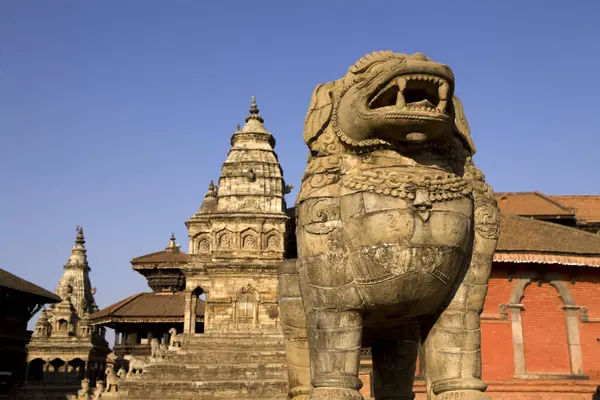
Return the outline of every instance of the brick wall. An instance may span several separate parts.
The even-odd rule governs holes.
[[[556,288],[544,282],[540,287],[535,282],[525,288],[524,295],[522,302],[524,306],[522,313],[525,353],[526,370],[528,374],[562,374],[567,375],[571,374],[565,315],[565,311],[562,308],[564,304],[559,297]]]
[[[483,379],[489,384],[488,393],[493,399],[553,400],[558,399],[592,399],[596,386],[600,384],[600,283],[600,268],[589,268],[569,266],[544,266],[533,264],[513,264],[502,263],[494,265],[482,318],[482,333]],[[586,307],[589,322],[578,322],[583,361],[583,372],[589,379],[580,380],[570,379],[553,379],[549,376],[538,379],[525,379],[515,378],[515,367],[510,307],[504,313],[501,306],[510,303],[510,297],[517,282],[516,274],[546,272],[561,277],[577,306]],[[525,308],[521,311],[524,341],[526,370],[527,374],[544,375],[571,375],[564,305],[556,288],[543,281],[540,287],[535,280],[525,288],[521,302]],[[423,381],[416,381],[415,387],[416,399],[425,399]],[[366,381],[362,393],[368,398],[370,382]],[[368,378],[366,373],[361,378]]]
[[[487,296],[482,315],[481,330],[482,328],[482,354],[483,362],[482,369],[483,379],[487,381],[496,380],[506,380],[511,378],[514,373],[514,361],[512,341],[511,324],[509,318],[502,319],[500,312],[500,304],[508,304],[510,294],[512,290],[512,283],[508,281],[508,276],[505,270],[493,270],[489,283]]]

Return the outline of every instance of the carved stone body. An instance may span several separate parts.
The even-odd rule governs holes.
[[[161,359],[165,357],[166,355],[167,348],[165,344],[161,344],[158,338],[152,338],[150,342],[151,352],[150,356],[151,360]]]
[[[341,80],[319,86],[315,89],[305,123],[304,138],[310,150],[309,162],[298,199],[296,232],[298,255],[295,270],[287,261],[280,269],[280,303],[290,371],[290,398],[306,397],[312,383],[311,399],[363,399],[358,391],[362,385],[358,375],[361,346],[372,346],[375,397],[383,399],[413,399],[412,387],[417,353],[421,351],[430,399],[486,399],[481,373],[479,316],[485,299],[492,258],[499,232],[498,211],[492,191],[474,165],[471,158],[475,151],[460,101],[454,95],[454,77],[449,67],[431,61],[421,54],[408,55],[379,51],[362,57]],[[301,371],[310,353],[311,383]]]
[[[90,387],[89,380],[84,378],[81,382],[81,388],[82,389],[78,390],[77,395],[73,395],[69,396],[69,400],[89,400],[90,398]]]
[[[170,336],[169,343],[169,348],[176,348],[181,347],[182,339],[183,341],[183,336],[182,334],[178,334],[176,329],[175,328],[171,328],[168,332]]]
[[[144,368],[149,362],[145,359],[141,358],[131,355],[125,355],[123,358],[129,362],[129,366],[128,370],[127,377],[134,375],[139,375],[143,373]]]
[[[106,380],[106,387],[105,392],[110,393],[119,391],[118,390],[119,383],[120,379],[119,377],[115,372],[114,367],[113,365],[109,365],[105,370]]]

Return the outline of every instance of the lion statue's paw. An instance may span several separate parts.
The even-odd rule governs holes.
[[[435,397],[436,400],[491,400],[491,398],[482,392],[475,390],[460,390],[458,391],[453,391],[445,392]]]

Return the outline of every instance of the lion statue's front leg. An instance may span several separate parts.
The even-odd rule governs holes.
[[[499,234],[499,212],[491,188],[484,183],[483,175],[470,163],[467,169],[474,186],[474,235],[470,258],[466,264],[466,270],[463,280],[456,283],[456,289],[449,299],[449,303],[441,312],[438,318],[432,324],[423,343],[423,351],[428,393],[428,399],[442,400],[447,399],[490,399],[483,392],[487,386],[481,379],[481,350],[480,315],[483,310],[492,263],[493,256]]]
[[[309,162],[296,205],[296,236],[299,259],[285,261],[280,268],[280,305],[286,343],[291,399],[360,399],[362,383],[358,377],[361,347],[372,347],[375,398],[388,399],[411,399],[416,359],[422,343],[424,370],[431,399],[485,399],[485,385],[481,378],[479,315],[482,309],[498,233],[498,212],[492,191],[471,161],[474,148],[460,101],[453,95],[454,79],[451,70],[422,56],[380,52],[365,56],[352,66],[343,79],[316,87],[305,123],[304,138],[310,149]]]

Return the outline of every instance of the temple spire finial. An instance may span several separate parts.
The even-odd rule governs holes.
[[[255,96],[252,96],[251,104],[249,112],[250,114],[245,119],[246,122],[253,119],[257,120],[262,123],[264,122],[263,118],[259,115],[259,110],[257,105]]]
[[[215,185],[214,184],[213,180],[210,180],[207,193],[205,194],[205,198],[208,197],[217,197],[217,189]]]
[[[75,244],[78,245],[82,245],[82,247],[85,243],[84,235],[83,231],[83,227],[81,225],[77,225],[76,228],[77,235],[75,240]]]
[[[170,241],[167,250],[172,250],[176,249],[177,245],[176,244],[176,239],[174,233],[175,232],[173,232],[170,237]]]

